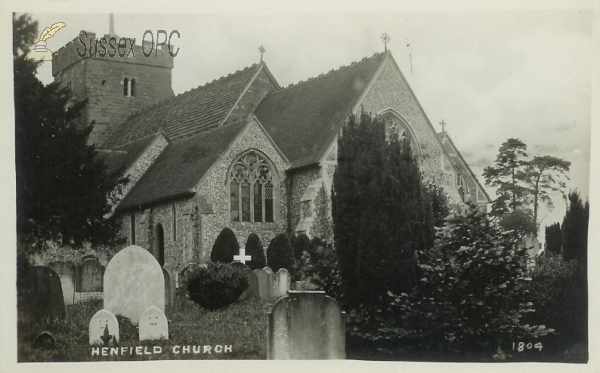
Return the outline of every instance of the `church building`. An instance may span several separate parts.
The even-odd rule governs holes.
[[[425,178],[442,186],[454,204],[474,203],[484,209],[490,199],[447,133],[437,133],[399,68],[390,51],[373,55],[290,86],[282,88],[264,62],[246,67],[184,93],[175,96],[171,86],[173,59],[166,48],[158,50],[157,57],[145,58],[140,45],[136,45],[134,57],[79,56],[76,49],[81,45],[76,38],[55,53],[52,69],[54,80],[69,88],[74,100],[89,99],[83,118],[86,123],[96,122],[89,141],[95,144],[110,170],[124,169],[129,181],[114,212],[122,219],[122,235],[128,239],[123,247],[134,244],[150,250],[163,267],[177,274],[190,262],[204,263],[209,260],[214,241],[224,227],[232,228],[242,248],[250,233],[257,233],[265,247],[276,234],[284,232],[315,234],[315,199],[322,186],[330,194],[337,160],[337,140],[341,127],[350,115],[364,111],[384,118],[389,136],[408,137]],[[87,38],[96,38],[89,31]]]

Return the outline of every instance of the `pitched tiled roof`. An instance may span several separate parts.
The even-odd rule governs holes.
[[[255,112],[256,116],[282,151],[291,162],[291,168],[300,167],[318,162],[339,131],[341,125],[351,113],[353,108],[375,75],[388,53],[382,53],[324,75],[269,94],[263,100]]]
[[[117,128],[107,141],[103,148],[115,148],[134,141],[139,138],[154,134],[161,130],[169,140],[177,140],[216,127],[222,123],[255,75],[263,65],[253,65],[235,73],[206,84],[164,101],[158,103],[131,116]]]
[[[132,189],[119,204],[116,210],[123,210],[182,196],[194,194],[194,188],[208,170],[212,166],[245,126],[247,120],[241,120],[180,140],[169,143],[161,154]]]
[[[104,162],[107,167],[109,173],[116,171],[123,167],[126,169],[130,167],[148,147],[153,142],[156,137],[161,135],[153,134],[155,135],[148,136],[123,146],[112,150],[98,149],[98,156],[103,159]]]

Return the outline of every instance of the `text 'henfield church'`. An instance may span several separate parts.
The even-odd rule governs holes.
[[[83,119],[86,123],[96,122],[89,141],[95,144],[110,170],[124,168],[129,181],[114,212],[122,218],[122,235],[128,239],[124,246],[135,244],[150,250],[164,268],[177,274],[190,262],[207,262],[216,237],[225,226],[231,228],[243,246],[249,234],[255,232],[265,245],[278,233],[288,231],[311,235],[315,218],[315,197],[322,186],[330,193],[337,156],[336,143],[340,128],[350,115],[364,111],[383,117],[389,134],[408,137],[425,178],[442,185],[454,205],[471,202],[485,208],[490,199],[446,132],[437,133],[401,72],[389,50],[285,88],[281,87],[264,62],[250,66],[176,96],[171,87],[173,60],[166,47],[158,51],[157,58],[144,58],[141,46],[135,45],[135,57],[78,56],[76,38],[55,53],[51,71],[56,81],[69,88],[74,100],[89,99]],[[88,31],[87,38],[96,37]]]

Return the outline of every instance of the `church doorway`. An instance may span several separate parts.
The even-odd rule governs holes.
[[[157,260],[161,266],[164,266],[164,231],[162,226],[159,222],[155,228],[154,247],[154,255]]]

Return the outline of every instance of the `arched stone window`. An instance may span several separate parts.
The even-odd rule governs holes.
[[[231,221],[244,222],[274,222],[275,214],[276,180],[270,164],[264,157],[253,151],[251,151],[241,156],[234,162],[229,174],[230,200],[230,213]]]
[[[401,141],[408,140],[410,145],[413,156],[420,162],[421,156],[421,147],[414,134],[407,123],[392,112],[385,112],[381,114],[385,125],[386,137],[388,141],[395,139]]]

